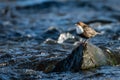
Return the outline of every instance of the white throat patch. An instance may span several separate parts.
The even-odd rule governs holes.
[[[83,28],[80,26],[75,28],[77,29],[76,30],[77,34],[80,34],[84,32]]]

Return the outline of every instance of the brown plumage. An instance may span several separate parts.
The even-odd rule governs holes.
[[[77,24],[76,22],[76,27],[77,25],[76,30],[77,34],[82,37],[86,39],[92,38],[93,37],[98,34],[100,33],[97,32],[89,26],[86,24],[82,22],[78,22]],[[85,42],[86,42],[86,41],[85,40]]]

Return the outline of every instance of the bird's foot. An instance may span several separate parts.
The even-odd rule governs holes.
[[[83,43],[82,43],[84,47],[87,47],[88,42],[87,44],[87,42]]]

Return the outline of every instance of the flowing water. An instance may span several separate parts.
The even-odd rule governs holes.
[[[44,59],[42,58],[48,56],[50,57],[49,53],[54,52],[50,55],[54,56],[56,54],[58,54],[61,58],[63,54],[69,54],[69,51],[71,51],[71,46],[67,46],[63,48],[62,48],[58,45],[51,46],[47,45],[47,46],[42,45],[42,44],[47,38],[51,38],[55,40],[57,40],[60,34],[64,32],[69,32],[73,34],[75,33],[75,26],[74,24],[79,21],[82,21],[90,25],[96,30],[102,33],[102,35],[99,35],[94,38],[89,40],[92,43],[100,47],[104,47],[111,50],[116,54],[120,54],[120,7],[120,1],[118,0],[64,0],[30,0],[21,1],[19,0],[3,0],[5,1],[0,0],[0,80],[120,80],[120,67],[119,65],[115,66],[104,66],[88,70],[83,70],[79,72],[74,73],[72,72],[64,72],[50,73],[46,74],[41,71],[35,70],[33,65],[32,64],[33,62],[38,61]],[[52,29],[52,31],[48,31]],[[54,49],[50,48],[54,47]]]

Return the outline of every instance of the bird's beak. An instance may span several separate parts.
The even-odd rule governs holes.
[[[76,27],[78,27],[78,24],[75,24]]]

